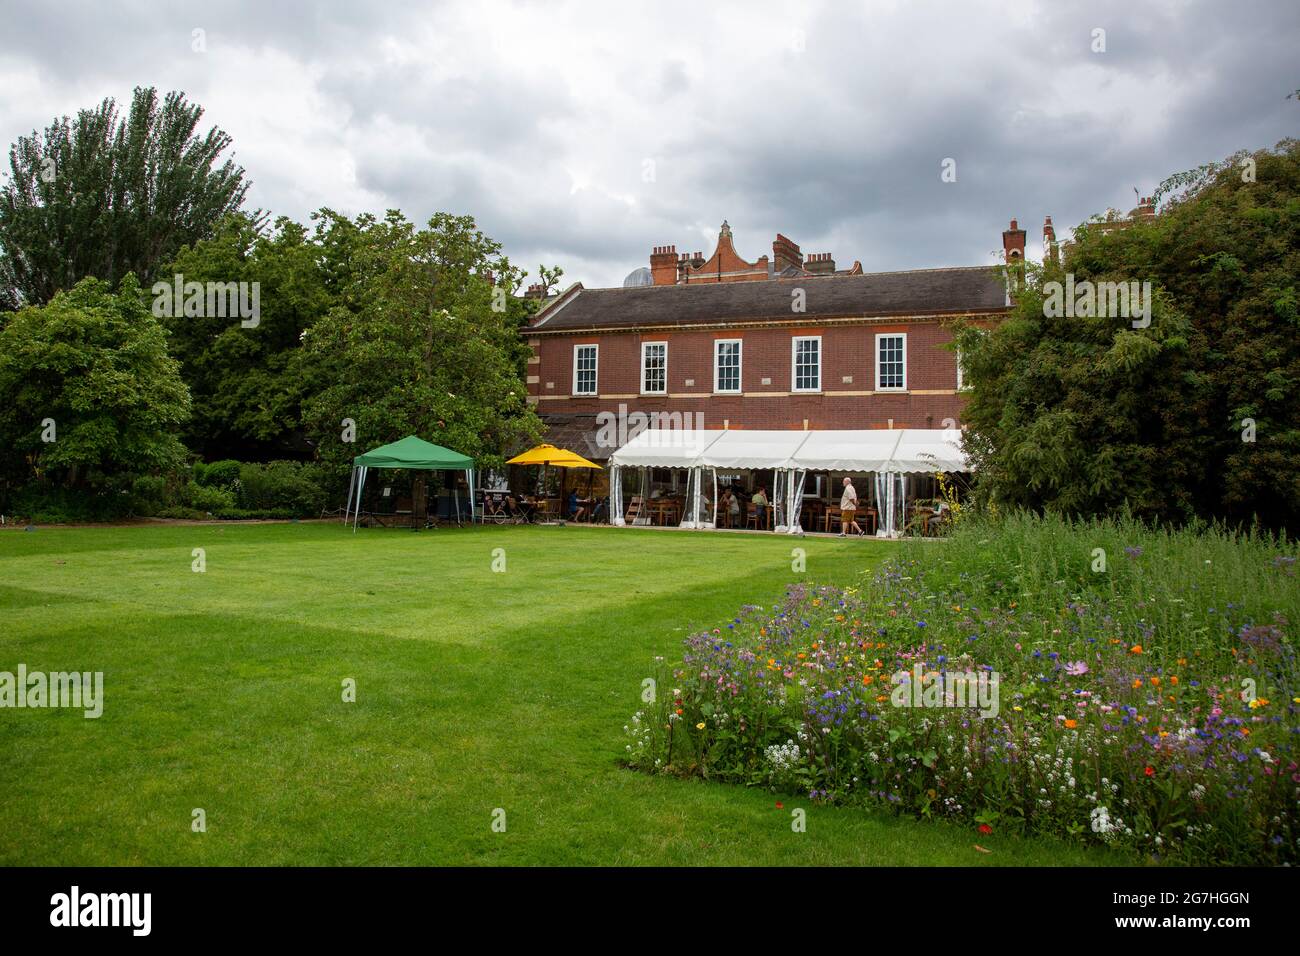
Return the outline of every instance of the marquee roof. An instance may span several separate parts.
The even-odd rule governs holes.
[[[641,467],[708,467],[728,469],[794,469],[823,471],[924,473],[970,471],[970,464],[960,448],[960,431],[932,429],[886,429],[807,431],[777,430],[678,430],[646,429],[610,456],[610,465]]]

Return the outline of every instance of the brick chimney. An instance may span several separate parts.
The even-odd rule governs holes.
[[[773,260],[775,273],[780,273],[791,266],[803,268],[803,256],[799,246],[783,235],[778,233],[773,243]]]
[[[1059,264],[1059,253],[1051,217],[1047,215],[1043,227],[1043,236],[1044,260],[1054,264]]]
[[[545,298],[545,289],[541,283],[534,283],[529,285],[524,295],[525,299],[541,299]]]
[[[808,255],[804,262],[805,271],[815,274],[830,274],[834,273],[836,266],[831,253],[814,253]]]
[[[669,285],[676,284],[678,279],[678,257],[674,245],[654,247],[650,258],[650,267],[654,285]]]
[[[1017,220],[1012,219],[1008,230],[1004,230],[1002,234],[1004,246],[1004,258],[1008,265],[1023,263],[1025,253],[1026,237],[1026,230],[1019,229]]]
[[[1140,220],[1151,219],[1156,216],[1155,201],[1153,197],[1140,197],[1138,205],[1133,214],[1135,218]]]

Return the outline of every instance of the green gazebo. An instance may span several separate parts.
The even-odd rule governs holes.
[[[358,524],[361,499],[367,475],[371,468],[437,471],[464,471],[468,485],[471,524],[474,518],[474,459],[411,435],[397,441],[371,450],[355,457],[344,515],[345,524],[349,514],[353,516],[355,533]],[[456,510],[459,515],[458,493],[454,490]]]

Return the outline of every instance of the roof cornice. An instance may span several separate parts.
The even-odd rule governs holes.
[[[542,335],[551,336],[576,335],[580,336],[601,333],[635,333],[714,330],[730,330],[746,328],[795,328],[849,325],[911,324],[941,320],[964,319],[1001,319],[1010,311],[1006,306],[992,309],[905,313],[853,314],[772,318],[729,319],[710,322],[601,325],[545,330],[536,326],[523,330],[524,336]]]

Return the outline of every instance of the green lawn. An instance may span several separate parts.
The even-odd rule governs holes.
[[[106,700],[98,721],[69,710],[0,709],[0,864],[971,864],[1110,864],[1130,861],[1112,854],[836,808],[751,789],[643,776],[618,767],[623,733],[654,655],[680,656],[680,640],[694,628],[723,626],[743,603],[772,603],[792,579],[791,548],[804,547],[811,580],[850,583],[895,546],[871,541],[552,527],[511,527],[425,532],[364,530],[354,536],[338,524],[180,525],[0,532],[0,671],[104,671]],[[807,831],[792,833],[790,810],[807,808]],[[206,811],[207,833],[191,832],[192,809]],[[192,548],[206,550],[206,573],[192,572]],[[357,702],[342,702],[343,679],[356,679]],[[495,807],[506,810],[506,833],[490,829]],[[505,548],[506,573],[491,571],[495,548]]]

